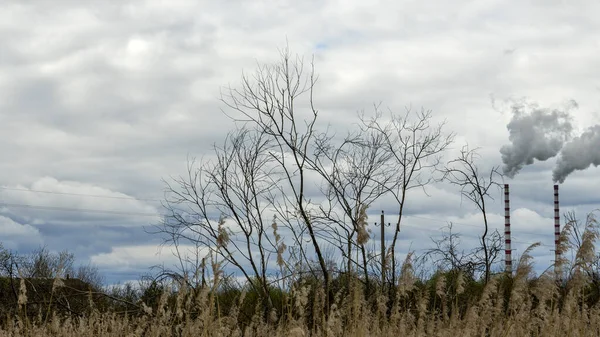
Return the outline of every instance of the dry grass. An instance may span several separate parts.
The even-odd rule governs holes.
[[[227,292],[219,285],[223,278],[217,267],[210,286],[194,289],[179,285],[176,292],[162,292],[153,304],[137,303],[140,310],[136,312],[119,312],[115,310],[100,310],[90,293],[88,314],[78,316],[58,313],[49,308],[31,316],[29,293],[24,279],[20,280],[17,308],[3,320],[0,326],[0,336],[269,336],[490,336],[600,336],[600,280],[596,269],[590,263],[597,237],[596,227],[589,226],[571,264],[563,261],[561,279],[550,272],[533,277],[531,250],[534,246],[524,252],[513,275],[497,274],[485,285],[456,271],[438,272],[429,280],[419,280],[415,277],[409,256],[402,267],[399,282],[392,290],[366,289],[358,277],[349,277],[336,289],[331,301],[326,301],[324,287],[315,280],[294,283],[291,290],[272,293],[278,300],[272,310],[264,310],[254,293],[241,289]],[[50,303],[60,298],[52,295],[66,285],[57,278],[51,289]],[[330,307],[325,309],[326,302],[332,303]]]
[[[0,336],[270,336],[523,336],[600,336],[600,308],[597,303],[589,306],[589,286],[578,277],[560,286],[550,274],[533,279],[528,277],[530,264],[524,259],[513,278],[500,275],[493,277],[480,293],[465,294],[464,280],[449,273],[441,274],[431,286],[406,283],[397,288],[395,303],[388,303],[388,297],[380,293],[373,298],[365,298],[362,286],[355,282],[348,291],[338,293],[328,313],[321,311],[324,293],[303,288],[291,292],[290,303],[280,312],[272,311],[266,315],[256,314],[250,319],[241,319],[240,312],[245,300],[243,294],[236,298],[237,302],[226,313],[218,308],[220,302],[211,288],[195,290],[183,288],[171,297],[164,291],[156,308],[143,307],[145,312],[137,315],[128,315],[94,310],[83,317],[60,317],[54,313],[49,318],[42,314],[38,319],[19,314],[6,320],[0,331]],[[20,313],[26,312],[27,303],[26,288],[23,280],[18,303]]]

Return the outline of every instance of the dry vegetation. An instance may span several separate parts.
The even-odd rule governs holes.
[[[334,297],[327,307],[322,280],[297,276],[289,291],[274,287],[270,289],[273,308],[266,311],[259,298],[260,294],[248,287],[234,288],[224,279],[217,263],[213,264],[212,279],[203,286],[190,289],[185,282],[175,284],[153,283],[134,304],[131,299],[103,298],[91,290],[87,292],[87,310],[79,312],[61,310],[52,304],[65,296],[64,288],[73,288],[58,277],[53,280],[50,300],[32,310],[31,289],[27,279],[20,279],[15,311],[5,316],[0,327],[0,336],[304,336],[599,336],[600,332],[599,277],[592,264],[597,259],[593,247],[598,234],[593,218],[587,218],[590,223],[583,232],[573,261],[561,261],[563,280],[559,282],[555,273],[547,272],[538,277],[532,274],[531,246],[521,257],[514,275],[496,274],[485,284],[457,270],[438,272],[426,280],[416,278],[411,254],[402,265],[398,283],[391,291],[375,287],[366,290],[364,280],[357,276],[340,275],[334,283]],[[574,227],[567,225],[563,232],[561,244],[566,251],[573,247],[568,239]]]

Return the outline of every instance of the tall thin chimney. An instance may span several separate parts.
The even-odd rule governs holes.
[[[382,286],[385,286],[386,265],[385,264],[386,260],[384,259],[386,258],[385,253],[385,229],[384,216],[384,212],[382,209],[380,222],[381,228],[380,227],[381,235],[381,266],[382,270],[381,274],[382,282]]]
[[[505,269],[506,273],[512,274],[512,261],[511,241],[510,218],[510,212],[509,189],[509,185],[505,183],[504,188],[505,214]]]
[[[555,245],[555,273],[557,277],[560,277],[561,270],[559,261],[560,259],[559,243],[560,235],[560,223],[559,200],[559,186],[554,184],[554,223]]]

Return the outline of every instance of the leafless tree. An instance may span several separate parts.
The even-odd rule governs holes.
[[[440,165],[441,155],[453,141],[454,133],[445,133],[443,122],[432,126],[432,112],[424,110],[415,112],[408,107],[403,115],[390,114],[389,119],[385,119],[383,114],[377,106],[376,115],[371,119],[363,118],[362,123],[364,130],[372,130],[383,136],[383,148],[390,156],[390,160],[396,171],[396,178],[392,183],[386,182],[383,186],[393,197],[396,201],[398,206],[398,219],[395,225],[394,232],[389,250],[391,261],[391,282],[395,284],[397,267],[395,249],[401,227],[402,218],[409,191],[418,188],[425,190],[426,186],[435,180],[433,174]]]
[[[174,183],[166,182],[167,188],[165,207],[169,212],[163,223],[158,226],[157,231],[166,235],[165,239],[171,246],[179,261],[180,279],[188,281],[192,278],[196,284],[205,284],[204,272],[209,253],[220,257],[222,261],[234,266],[244,276],[246,280],[262,297],[268,306],[272,305],[269,293],[268,269],[270,260],[269,255],[277,254],[278,244],[268,232],[273,225],[272,221],[265,219],[273,191],[277,189],[277,173],[271,164],[270,142],[264,133],[242,128],[229,134],[222,147],[215,147],[216,160],[202,162],[197,166],[193,160],[188,163],[188,175],[174,179]]]
[[[423,111],[414,117],[410,110],[403,116],[391,115],[387,122],[377,108],[374,118],[359,117],[358,129],[341,138],[328,130],[322,131],[317,128],[319,113],[314,104],[313,95],[317,79],[312,62],[308,65],[301,57],[292,57],[286,48],[276,64],[260,65],[254,74],[242,74],[241,85],[222,89],[221,100],[227,108],[226,113],[244,130],[229,136],[225,146],[217,149],[215,162],[188,169],[188,176],[175,179],[175,184],[167,183],[169,194],[167,205],[169,216],[161,227],[170,242],[181,244],[182,240],[198,244],[198,249],[210,249],[228,263],[236,267],[247,281],[267,297],[269,264],[277,254],[279,268],[286,267],[289,274],[292,264],[281,261],[281,253],[286,247],[276,229],[281,228],[294,248],[288,251],[288,257],[294,257],[315,276],[324,279],[327,307],[332,297],[331,282],[334,268],[327,258],[327,252],[336,246],[343,257],[346,271],[358,270],[369,285],[369,263],[375,260],[365,247],[369,237],[366,218],[367,209],[378,198],[390,193],[397,199],[401,215],[408,190],[426,185],[434,179],[428,175],[439,163],[439,155],[452,141],[453,135],[443,135],[443,125],[430,126],[431,113]],[[401,225],[398,221],[391,250],[392,256]],[[274,213],[273,234],[268,228]],[[219,224],[216,219],[221,215],[228,219]]]
[[[501,187],[497,181],[503,177],[499,172],[497,167],[493,167],[489,172],[481,173],[477,161],[480,158],[476,151],[465,146],[461,149],[459,157],[448,162],[443,171],[443,178],[450,183],[459,187],[461,191],[461,196],[466,198],[475,204],[483,216],[484,227],[484,231],[480,239],[481,246],[483,250],[485,265],[485,270],[484,277],[486,284],[489,279],[490,275],[492,261],[490,247],[488,247],[488,234],[489,230],[486,203],[486,199],[493,199],[491,192],[492,187]]]
[[[328,208],[321,207],[321,215],[336,226],[331,227],[332,241],[337,239],[340,252],[345,260],[346,272],[350,273],[354,267],[362,270],[368,291],[370,287],[368,263],[373,259],[367,255],[366,244],[370,236],[367,226],[367,210],[373,202],[386,193],[389,186],[394,183],[396,172],[391,160],[391,154],[385,150],[385,138],[383,134],[370,130],[360,130],[356,133],[350,134],[337,146],[332,138],[322,137],[317,141],[316,169],[323,178],[325,183],[322,190],[328,202]],[[352,252],[355,248],[359,250],[361,257],[361,261],[357,261]],[[331,211],[341,209],[341,215]]]
[[[18,255],[12,251],[8,249],[4,248],[4,246],[0,242],[0,276],[7,276],[11,278],[17,274],[17,269],[22,259],[20,259]]]
[[[20,274],[25,277],[36,278],[45,278],[64,277],[68,274],[74,274],[74,266],[75,258],[74,254],[66,250],[54,253],[50,251],[47,247],[40,247],[24,257],[23,261],[19,267]]]
[[[222,102],[233,111],[235,120],[246,123],[261,132],[274,144],[269,151],[272,159],[282,171],[282,179],[277,186],[281,192],[272,200],[279,219],[290,229],[300,229],[294,234],[299,244],[305,229],[306,230],[324,279],[326,290],[329,296],[331,273],[324,256],[322,239],[319,235],[318,227],[328,225],[319,222],[314,213],[318,208],[311,200],[308,190],[314,182],[309,179],[314,176],[316,166],[314,161],[315,141],[318,134],[316,127],[318,111],[314,105],[313,92],[317,80],[312,62],[306,70],[305,64],[300,57],[292,58],[287,48],[281,52],[281,59],[277,64],[261,66],[252,76],[243,75],[240,88],[229,87],[222,92]]]
[[[74,269],[75,273],[72,277],[80,280],[92,286],[94,289],[99,290],[103,287],[105,280],[104,276],[100,272],[97,266],[90,264],[78,266],[75,270]]]
[[[18,269],[21,264],[25,262],[25,259],[21,256],[12,251],[7,249],[0,242],[0,277],[9,277],[11,291],[14,298],[18,298],[18,284],[15,283],[15,279],[18,275]]]
[[[436,270],[459,270],[463,272],[467,275],[473,276],[476,268],[473,261],[471,254],[460,247],[461,243],[460,234],[453,231],[453,224],[449,223],[447,226],[447,231],[439,238],[430,237],[431,241],[434,243],[435,247],[427,250],[423,257],[428,260],[433,262],[436,267]]]
[[[485,259],[485,255],[482,257],[484,250],[481,245],[470,250],[466,250],[462,247],[461,234],[453,231],[453,223],[447,225],[447,231],[443,232],[441,237],[431,237],[431,241],[434,243],[435,247],[428,249],[422,257],[424,260],[433,262],[435,266],[435,270],[444,271],[450,270],[459,271],[471,277],[476,277],[477,274],[485,274],[487,264]],[[490,261],[490,265],[499,260],[502,250],[502,235],[496,230],[491,233],[487,239],[488,255]]]

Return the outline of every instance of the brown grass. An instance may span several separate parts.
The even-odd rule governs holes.
[[[140,303],[144,310],[138,313],[126,314],[108,310],[104,312],[91,308],[89,314],[78,316],[53,313],[48,318],[43,311],[37,316],[26,315],[28,302],[26,281],[21,279],[17,313],[5,319],[0,329],[0,336],[270,336],[539,336],[600,336],[600,308],[597,302],[590,304],[589,283],[582,282],[580,276],[564,283],[558,283],[551,274],[534,278],[528,277],[530,265],[523,258],[514,278],[496,274],[485,287],[477,288],[477,282],[464,280],[460,273],[441,273],[427,284],[404,277],[405,283],[397,287],[393,303],[381,292],[369,298],[364,297],[364,289],[360,282],[352,280],[350,289],[338,292],[328,313],[323,312],[324,294],[321,287],[314,289],[300,288],[290,293],[290,301],[278,312],[274,310],[266,315],[257,307],[252,317],[242,317],[240,313],[245,307],[245,294],[236,295],[234,304],[226,309],[220,306],[219,292],[207,287],[195,290],[182,287],[175,293],[163,292],[155,309]]]
[[[590,261],[595,254],[594,244],[598,236],[594,228],[590,227],[577,251],[573,263],[562,262],[563,274],[559,276],[549,272],[533,276],[531,251],[535,245],[523,252],[514,275],[496,274],[485,284],[457,271],[440,271],[427,280],[420,280],[414,276],[410,253],[401,270],[398,284],[391,288],[366,289],[360,277],[339,276],[333,298],[326,302],[323,284],[316,279],[305,279],[294,282],[289,291],[275,288],[271,292],[273,309],[269,311],[263,309],[258,293],[245,288],[239,289],[223,287],[224,277],[215,263],[214,277],[208,286],[196,288],[173,284],[167,287],[178,291],[153,290],[154,298],[140,296],[146,303],[140,300],[125,307],[111,304],[89,291],[85,310],[81,309],[83,300],[77,300],[79,314],[73,314],[74,310],[55,310],[54,304],[66,303],[64,290],[73,286],[73,281],[67,282],[57,279],[46,285],[47,291],[45,306],[40,306],[29,280],[23,279],[11,283],[13,310],[3,311],[4,319],[0,320],[0,336],[269,336],[480,336],[600,336],[600,277]]]

